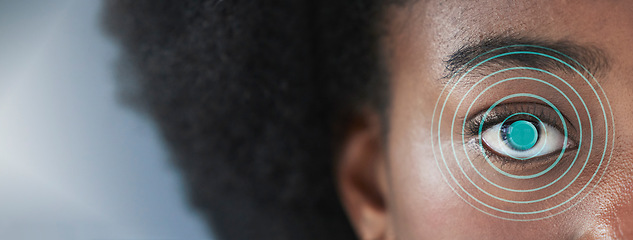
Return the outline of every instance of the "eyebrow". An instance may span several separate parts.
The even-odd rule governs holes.
[[[443,78],[446,80],[450,78],[464,73],[465,71],[494,55],[505,53],[521,51],[527,51],[547,54],[557,58],[579,70],[581,73],[586,74],[582,67],[586,68],[593,76],[601,76],[610,70],[609,58],[601,49],[593,46],[583,45],[569,41],[549,41],[523,37],[498,36],[485,39],[474,44],[466,44],[451,54],[445,62],[446,73]],[[514,67],[518,66],[538,68],[550,71],[560,71],[570,73],[574,73],[573,69],[557,60],[533,54],[511,54],[496,58],[480,65],[483,67]],[[487,68],[478,68],[478,72]],[[494,53],[488,53],[494,49]],[[509,46],[514,46],[510,48],[505,48]],[[549,51],[544,48],[551,49]]]

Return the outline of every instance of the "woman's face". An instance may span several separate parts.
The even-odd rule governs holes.
[[[388,10],[389,32],[383,40],[391,77],[391,104],[385,150],[372,153],[383,156],[367,162],[375,168],[360,170],[349,184],[342,183],[344,201],[356,229],[363,238],[434,239],[633,239],[633,76],[633,1],[516,1],[488,0],[484,1],[422,1]],[[352,149],[345,156],[367,157]]]

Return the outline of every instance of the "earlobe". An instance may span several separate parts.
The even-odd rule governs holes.
[[[390,232],[392,232],[385,200],[385,196],[387,185],[385,164],[385,154],[383,140],[381,136],[380,119],[377,113],[369,113],[358,117],[352,121],[347,129],[341,150],[341,154],[337,166],[337,180],[341,198],[348,215],[360,239],[392,239]]]

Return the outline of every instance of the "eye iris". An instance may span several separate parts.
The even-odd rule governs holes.
[[[527,150],[533,147],[536,143],[538,139],[538,131],[536,127],[531,122],[523,120],[514,122],[506,127],[502,133],[502,138],[506,140],[509,145],[514,149],[522,151]]]

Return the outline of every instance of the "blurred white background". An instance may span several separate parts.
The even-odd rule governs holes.
[[[143,239],[209,240],[207,231],[200,217],[188,206],[180,177],[169,161],[155,128],[150,121],[118,102],[114,65],[119,50],[101,31],[99,21],[101,0],[0,0],[0,239],[24,240]]]

